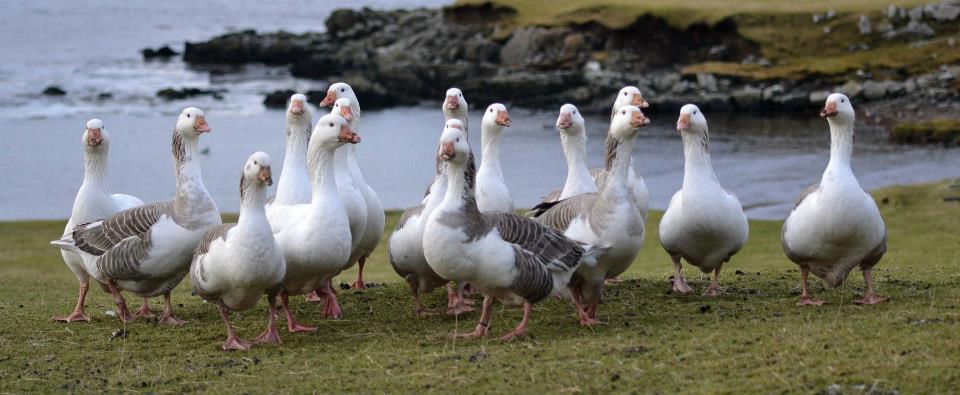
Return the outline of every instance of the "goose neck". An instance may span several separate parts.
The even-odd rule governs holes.
[[[335,165],[336,159],[335,149],[325,148],[319,148],[315,154],[315,158],[312,162],[315,170],[312,176],[312,201],[316,202],[325,195],[337,193]]]
[[[583,193],[595,192],[596,188],[595,184],[590,174],[586,161],[586,136],[584,130],[579,127],[571,133],[561,132],[561,141],[567,164],[567,172],[566,179],[561,198],[564,198]]]
[[[854,132],[852,123],[830,120],[829,121],[831,137],[831,147],[830,158],[828,168],[837,169],[850,169],[853,145]]]
[[[84,178],[83,183],[91,185],[106,186],[107,171],[107,153],[98,151],[90,152],[88,151],[84,153]]]
[[[705,181],[717,181],[712,165],[710,154],[709,133],[707,129],[702,129],[684,133],[681,133],[684,149],[684,177],[683,186],[686,188]]]
[[[501,174],[500,157],[500,144],[502,129],[501,127],[491,126],[484,126],[481,137],[481,148],[482,156],[481,167],[485,167],[492,170],[497,174]]]

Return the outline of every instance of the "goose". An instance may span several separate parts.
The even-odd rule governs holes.
[[[591,174],[587,164],[585,121],[575,105],[567,103],[561,106],[560,113],[556,122],[556,128],[560,134],[563,150],[567,164],[567,174],[563,189],[554,191],[544,197],[543,203],[551,203],[585,193],[592,193],[597,192],[598,188]]]
[[[863,273],[866,286],[864,297],[854,303],[872,305],[888,300],[876,294],[873,287],[872,270],[886,252],[886,228],[877,206],[871,195],[861,188],[851,166],[854,132],[855,113],[851,101],[844,94],[834,93],[828,96],[820,116],[828,120],[831,138],[830,159],[819,183],[809,187],[800,196],[782,228],[782,247],[787,257],[799,266],[801,274],[801,300],[798,305],[822,305],[822,301],[811,298],[808,289],[808,273],[812,272],[832,287],[840,286],[853,268],[859,266]]]
[[[302,94],[297,93],[291,96],[289,105],[285,117],[285,133],[286,145],[283,166],[277,185],[277,190],[274,200],[269,204],[280,205],[292,205],[309,203],[311,198],[311,186],[307,168],[307,149],[312,129],[312,115],[310,110],[306,105],[307,98]]]
[[[52,242],[56,247],[80,254],[88,273],[108,288],[118,307],[120,319],[125,323],[133,320],[120,291],[128,291],[143,297],[164,296],[164,310],[159,321],[164,324],[179,325],[185,323],[173,315],[169,293],[188,273],[193,251],[207,230],[222,223],[219,211],[203,183],[200,165],[197,159],[199,135],[212,131],[202,111],[193,107],[184,109],[179,115],[172,137],[172,150],[177,183],[175,196],[171,201],[148,204],[125,210],[104,219],[79,225],[61,239]]]
[[[486,213],[500,212],[511,213],[515,212],[514,204],[504,180],[500,164],[500,140],[503,129],[510,126],[511,122],[506,107],[498,102],[489,106],[483,116],[481,127],[482,132],[481,139],[482,153],[481,162],[476,175],[476,194],[478,206],[481,212]]]
[[[719,292],[718,281],[722,265],[743,247],[748,237],[748,223],[740,202],[734,195],[722,188],[714,171],[711,162],[707,121],[701,110],[692,103],[682,107],[676,128],[682,139],[685,159],[682,189],[674,194],[659,226],[660,243],[673,260],[675,272],[672,291],[683,293],[693,292],[682,276],[681,258],[706,273],[713,270],[713,279],[705,294],[709,296],[716,296]]]
[[[360,192],[363,198],[367,221],[359,244],[354,250],[351,256],[351,263],[356,261],[358,268],[357,278],[350,286],[354,289],[366,289],[362,275],[366,259],[371,255],[378,245],[382,237],[385,226],[385,215],[381,201],[378,195],[371,186],[367,184],[360,169],[356,154],[356,146],[352,145],[340,149],[346,150],[348,169],[356,187]],[[351,127],[355,132],[359,127],[359,117],[354,114],[359,114],[359,105],[356,105],[354,100],[343,96],[335,102],[332,112],[338,113],[350,122]]]
[[[346,143],[356,144],[360,142],[360,137],[350,129],[346,120],[335,114],[327,114],[319,119],[312,133],[308,149],[308,162],[312,167],[312,198],[310,203],[291,206],[272,206],[266,212],[274,236],[281,248],[286,264],[286,272],[281,289],[278,295],[286,315],[287,327],[290,332],[312,331],[316,328],[298,324],[289,307],[288,296],[308,293],[317,290],[346,266],[352,247],[352,240],[346,208],[337,187],[335,151]]]
[[[523,304],[523,320],[514,330],[500,338],[507,341],[523,335],[529,323],[533,304],[551,295],[565,295],[571,276],[581,263],[595,264],[592,247],[588,245],[584,246],[566,237],[560,232],[513,213],[500,213],[484,214],[479,211],[470,181],[471,176],[468,167],[470,148],[463,130],[447,127],[440,138],[438,155],[444,163],[447,187],[443,200],[429,215],[423,237],[423,248],[428,264],[440,277],[468,282],[482,291],[484,298],[480,319],[474,331],[457,336],[467,338],[485,337],[488,331],[493,298],[509,301],[521,300]]]
[[[632,196],[645,222],[648,214],[649,206],[649,193],[642,177],[639,172],[633,168],[633,162],[631,158],[630,163],[628,180]],[[618,94],[612,107],[611,116],[611,122],[620,108],[626,105],[631,105],[641,109],[649,106],[648,102],[644,100],[639,89],[633,86],[628,86],[621,89]],[[597,168],[590,170],[593,176],[598,188],[601,188],[606,181],[609,170],[616,155],[619,139],[609,134],[608,133],[605,145],[604,168]]]
[[[84,159],[84,177],[73,204],[71,216],[66,225],[64,233],[69,233],[77,225],[108,217],[120,211],[143,205],[141,200],[133,196],[121,194],[111,194],[107,184],[107,169],[110,140],[102,121],[98,119],[91,119],[86,124],[81,141]],[[89,286],[89,275],[85,269],[82,258],[78,254],[67,251],[61,251],[64,262],[77,278],[80,284],[78,301],[73,312],[65,316],[52,317],[53,321],[66,322],[87,322],[91,320],[84,312],[85,299]],[[145,304],[149,313],[149,306],[145,300]]]
[[[423,233],[427,218],[434,208],[442,201],[446,185],[446,177],[438,177],[438,181],[432,184],[432,189],[427,195],[427,201],[404,210],[399,219],[393,232],[388,240],[388,256],[391,266],[398,275],[405,279],[410,286],[415,316],[422,316],[430,314],[426,309],[420,299],[420,295],[431,292],[435,289],[450,283],[448,279],[440,277],[427,263],[423,250]],[[448,306],[447,315],[457,315],[469,312],[474,310],[462,297],[460,293],[452,287],[448,287]],[[451,119],[445,122],[445,129],[451,128],[463,131],[463,123],[457,119]]]
[[[243,167],[240,185],[240,211],[237,223],[225,224],[209,229],[194,251],[190,272],[191,282],[195,293],[210,302],[217,304],[227,332],[227,339],[222,347],[224,351],[249,349],[252,344],[237,337],[229,319],[230,312],[251,309],[266,292],[269,306],[267,329],[255,339],[256,343],[280,343],[276,320],[276,294],[285,274],[286,266],[280,248],[273,236],[265,211],[266,189],[272,182],[270,157],[266,153],[256,152],[249,157]]]
[[[606,250],[598,259],[596,265],[581,266],[572,280],[573,295],[582,326],[601,323],[596,317],[596,310],[602,295],[605,279],[614,278],[625,271],[632,263],[641,249],[644,238],[644,220],[633,197],[629,176],[631,154],[639,130],[650,122],[636,106],[628,105],[620,107],[611,124],[609,134],[618,142],[608,169],[608,181],[600,186],[599,192],[578,195],[552,204],[542,204],[533,214],[538,221],[562,232],[569,238],[593,245],[600,246]]]

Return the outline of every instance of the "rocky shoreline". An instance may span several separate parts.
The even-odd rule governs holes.
[[[227,72],[243,64],[260,63],[288,68],[292,76],[321,81],[348,80],[370,108],[412,104],[441,97],[448,87],[457,86],[469,93],[470,100],[480,103],[499,101],[523,107],[552,109],[564,102],[573,102],[588,110],[606,110],[611,96],[625,84],[636,85],[644,92],[654,111],[672,111],[691,101],[708,110],[755,111],[808,111],[822,105],[827,93],[838,90],[857,100],[869,119],[880,123],[906,119],[927,119],[939,110],[960,111],[960,65],[944,66],[925,74],[874,79],[869,73],[857,73],[854,77],[813,75],[800,79],[755,80],[701,73],[682,73],[683,65],[714,61],[766,64],[757,45],[738,34],[735,22],[729,19],[710,25],[694,24],[685,29],[674,28],[658,17],[645,15],[623,29],[610,29],[595,23],[554,27],[537,26],[509,28],[503,23],[515,10],[487,3],[475,6],[390,11],[337,9],[325,22],[326,33],[257,32],[250,30],[222,35],[204,42],[187,43],[182,57],[186,63]],[[946,8],[935,8],[931,12],[892,8],[889,20],[876,21],[873,29],[861,18],[860,27],[862,34],[916,34],[923,38],[940,23]],[[268,105],[282,105],[286,91],[280,90],[264,101]],[[832,16],[814,15],[813,24]]]

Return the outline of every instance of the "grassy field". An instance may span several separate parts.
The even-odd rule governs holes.
[[[958,24],[937,25],[938,37],[915,42],[900,38],[888,40],[877,34],[862,36],[857,29],[857,21],[861,13],[869,16],[876,23],[890,3],[906,7],[929,3],[925,0],[888,1],[884,0],[854,0],[841,2],[825,0],[798,1],[750,0],[721,1],[701,0],[680,1],[664,0],[560,0],[554,1],[532,0],[494,0],[493,3],[511,7],[518,12],[510,23],[521,26],[530,25],[552,26],[573,23],[596,22],[611,28],[621,28],[629,25],[642,15],[651,14],[662,18],[673,26],[684,29],[695,23],[712,24],[730,17],[737,23],[739,34],[760,45],[763,57],[775,63],[770,67],[734,62],[712,62],[689,65],[683,69],[685,73],[709,73],[757,80],[785,78],[799,80],[814,76],[834,76],[840,78],[859,69],[896,78],[902,73],[930,72],[940,65],[960,62],[960,47],[950,43],[960,39]],[[812,13],[823,13],[832,9],[838,14],[835,18],[814,25],[811,20]],[[480,4],[491,0],[459,0],[456,4]],[[868,48],[850,51],[851,45],[863,45]]]
[[[528,337],[515,342],[452,340],[450,331],[473,329],[476,316],[412,318],[407,288],[389,268],[382,245],[369,267],[368,280],[386,284],[361,292],[341,291],[344,320],[320,320],[317,307],[297,299],[294,307],[303,323],[320,325],[317,333],[291,335],[282,330],[283,346],[257,347],[248,352],[226,353],[219,350],[225,334],[215,308],[190,295],[187,284],[175,290],[176,313],[190,322],[174,329],[143,321],[125,325],[104,313],[114,308],[107,294],[92,290],[88,302],[89,324],[50,323],[49,316],[69,312],[75,300],[76,282],[48,241],[62,233],[61,221],[0,223],[0,393],[79,391],[134,392],[467,392],[632,392],[651,393],[818,392],[835,388],[847,393],[898,391],[905,393],[954,392],[960,385],[960,204],[942,202],[942,197],[952,193],[941,184],[890,188],[874,192],[889,227],[889,251],[876,269],[879,293],[892,298],[889,303],[868,307],[851,304],[863,289],[862,277],[855,273],[841,289],[825,290],[818,280],[812,290],[829,303],[821,308],[798,308],[798,270],[781,254],[778,221],[752,221],[749,243],[724,270],[721,285],[725,293],[718,298],[670,295],[667,279],[672,269],[668,258],[657,243],[656,228],[661,213],[651,214],[645,248],[622,283],[609,287],[599,313],[610,325],[581,328],[569,303],[551,299],[536,307]],[[234,316],[239,335],[250,339],[262,330],[266,308],[262,305]],[[492,322],[493,334],[505,333],[519,321],[520,311],[496,306]],[[702,292],[707,282],[688,269],[694,287]],[[445,302],[439,291],[425,300],[431,308]],[[353,279],[348,272],[340,280]]]

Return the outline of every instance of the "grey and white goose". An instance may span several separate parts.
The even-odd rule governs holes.
[[[267,329],[253,342],[258,343],[281,343],[276,321],[276,298],[287,268],[280,247],[274,238],[265,210],[266,188],[272,185],[272,179],[270,158],[266,153],[256,152],[249,157],[243,167],[240,185],[240,211],[237,223],[225,224],[213,227],[204,236],[194,252],[190,273],[194,292],[206,300],[217,304],[227,332],[227,339],[221,348],[225,350],[247,350],[252,344],[237,337],[229,318],[230,312],[251,309],[265,293],[269,304]]]
[[[630,156],[639,130],[650,122],[636,106],[626,105],[618,110],[612,121],[609,134],[618,141],[609,170],[607,181],[600,186],[599,192],[578,195],[552,204],[541,204],[533,214],[538,221],[562,232],[572,239],[602,247],[606,250],[598,259],[596,265],[584,265],[579,268],[571,283],[574,299],[577,306],[581,324],[588,325],[597,324],[596,311],[601,298],[605,280],[620,275],[630,266],[641,249],[645,235],[644,222],[633,196],[629,179],[630,169]]]
[[[787,257],[799,266],[801,274],[801,305],[819,305],[824,302],[811,298],[808,289],[808,273],[812,272],[832,287],[840,286],[852,269],[858,267],[862,270],[866,286],[864,298],[854,301],[859,304],[874,304],[883,302],[887,299],[877,296],[874,290],[872,274],[873,267],[880,261],[886,251],[886,228],[875,201],[869,193],[862,189],[851,167],[853,146],[855,113],[849,98],[839,93],[830,94],[820,115],[828,121],[831,138],[830,158],[819,184],[812,185],[801,194],[782,228],[782,246]]]
[[[719,293],[718,279],[722,265],[743,247],[748,237],[748,223],[739,200],[721,186],[712,166],[709,143],[709,131],[705,117],[698,107],[690,103],[682,107],[677,124],[677,130],[683,140],[685,164],[682,189],[674,194],[660,223],[659,230],[661,244],[672,259],[675,271],[672,290],[683,293],[693,292],[682,276],[681,259],[699,268],[705,273],[713,271],[713,279],[705,294],[713,297]]]
[[[631,194],[645,222],[649,208],[649,193],[641,174],[633,168],[633,162],[631,157],[628,180]],[[596,168],[591,171],[598,188],[602,188],[607,179],[617,153],[620,140],[608,133],[605,144],[604,168]],[[611,122],[621,107],[631,105],[641,109],[649,107],[648,101],[644,100],[639,89],[633,86],[626,86],[619,91],[611,110]]]
[[[438,155],[444,163],[444,173],[447,179],[447,189],[442,202],[429,216],[423,238],[425,256],[429,265],[440,277],[469,282],[484,293],[483,310],[478,324],[473,332],[460,335],[469,338],[485,336],[488,331],[493,299],[522,300],[524,308],[523,320],[514,330],[503,336],[502,340],[509,340],[524,334],[528,325],[533,304],[551,295],[566,293],[570,277],[582,262],[593,264],[592,246],[584,246],[564,236],[560,232],[513,213],[484,214],[479,211],[474,195],[468,167],[470,148],[464,133],[460,129],[446,128],[441,138]]]
[[[567,103],[562,106],[555,126],[559,133],[564,154],[567,164],[567,175],[563,188],[552,192],[545,196],[542,203],[552,203],[581,194],[597,192],[598,188],[588,167],[587,162],[585,120],[575,105]]]
[[[84,167],[83,181],[74,200],[71,216],[64,230],[65,234],[71,232],[75,226],[111,216],[119,211],[143,205],[141,200],[133,196],[121,194],[111,194],[107,184],[108,157],[110,144],[110,139],[101,119],[92,119],[87,122],[81,141],[83,149]],[[89,286],[89,275],[84,266],[82,258],[74,252],[61,251],[64,262],[77,278],[80,284],[78,301],[72,313],[65,316],[53,317],[53,321],[68,322],[85,322],[91,320],[84,312],[85,299]],[[149,306],[145,298],[143,306],[137,315],[150,316]]]
[[[173,316],[169,293],[188,273],[194,248],[198,245],[206,231],[222,222],[218,209],[203,183],[198,157],[199,136],[211,130],[202,111],[195,108],[187,108],[180,113],[173,133],[172,148],[177,182],[176,195],[171,201],[149,204],[122,211],[105,219],[79,225],[61,239],[51,242],[59,248],[77,253],[81,256],[88,273],[108,287],[118,307],[120,319],[125,322],[133,320],[120,291],[128,291],[144,297],[164,295],[165,307],[160,319],[161,323],[178,325],[184,322]]]

